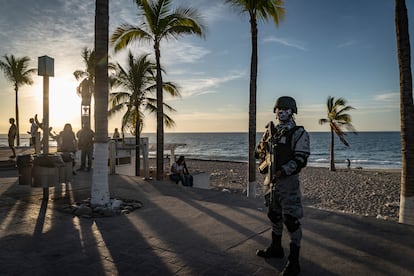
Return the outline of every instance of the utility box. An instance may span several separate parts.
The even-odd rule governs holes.
[[[38,75],[41,76],[54,76],[54,59],[50,57],[45,55],[45,56],[38,57]]]
[[[48,155],[39,155],[35,156],[33,163],[33,180],[32,187],[41,187],[45,188],[53,186],[59,184],[59,168],[64,166],[64,163],[60,155],[54,155],[50,154]]]
[[[27,185],[31,186],[33,181],[32,174],[33,163],[33,159],[32,155],[28,154],[24,155],[18,155],[16,164],[18,169],[19,177],[18,176],[19,181],[19,185]]]

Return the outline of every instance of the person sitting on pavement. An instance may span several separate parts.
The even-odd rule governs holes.
[[[186,165],[184,156],[180,156],[173,164],[171,167],[170,176],[169,174],[170,179],[176,183],[177,184],[181,181],[182,185],[184,186],[188,186],[192,187],[193,185],[193,176],[190,174]]]

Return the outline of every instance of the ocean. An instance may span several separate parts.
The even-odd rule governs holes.
[[[347,133],[346,138],[351,147],[344,146],[335,136],[335,162],[338,168],[342,167],[346,167],[347,159],[351,160],[351,167],[358,167],[376,169],[401,169],[401,143],[400,132],[358,132],[357,134]],[[186,146],[178,147],[175,152],[178,155],[184,155],[188,158],[194,159],[228,161],[247,162],[248,158],[248,133],[165,133],[164,141],[165,145],[171,143],[186,144]],[[309,132],[310,136],[311,154],[308,161],[308,166],[323,167],[329,167],[329,156],[330,132]],[[156,133],[143,133],[141,137],[148,137],[150,143],[156,143]],[[21,134],[21,146],[29,146],[29,136],[25,134]],[[0,134],[0,147],[7,147],[7,134]],[[257,133],[257,140],[261,139],[262,133]],[[150,152],[151,156],[155,157],[155,152]],[[51,145],[56,145],[56,142],[51,141]],[[166,150],[166,154],[170,153]]]
[[[351,147],[344,146],[335,136],[335,162],[338,167],[346,167],[348,158],[351,162],[351,167],[357,167],[377,169],[401,169],[401,143],[400,132],[358,132],[357,134],[347,133],[346,138]],[[186,147],[178,147],[175,152],[178,155],[184,155],[188,158],[211,160],[230,161],[247,162],[248,158],[248,133],[166,133],[164,143],[185,143]],[[329,167],[330,162],[329,158],[330,132],[310,132],[310,138],[311,154],[308,161],[308,166],[323,167]],[[150,143],[156,143],[156,134],[142,134],[149,138]],[[261,138],[263,133],[257,133],[257,141]]]

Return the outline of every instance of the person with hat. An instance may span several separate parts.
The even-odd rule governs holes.
[[[276,125],[272,121],[267,124],[266,129],[256,149],[256,158],[260,159],[259,170],[261,173],[266,175],[263,185],[266,189],[265,198],[266,205],[268,208],[268,217],[272,226],[272,230],[271,234],[272,240],[271,245],[264,249],[260,249],[256,251],[257,256],[265,258],[284,258],[284,251],[281,244],[283,228],[285,224],[290,237],[290,250],[288,258],[288,262],[281,275],[298,275],[300,271],[299,258],[300,244],[302,236],[301,225],[299,219],[303,217],[303,209],[301,201],[301,197],[299,177],[299,172],[306,166],[308,158],[310,154],[310,142],[308,132],[301,126],[297,126],[293,115],[297,113],[296,101],[292,97],[286,96],[282,96],[277,99],[273,110],[278,121]]]

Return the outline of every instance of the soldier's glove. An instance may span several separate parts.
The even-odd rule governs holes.
[[[274,176],[273,177],[272,182],[273,184],[277,182],[277,178],[278,179],[285,177],[286,175],[285,171],[282,169],[276,171]]]

